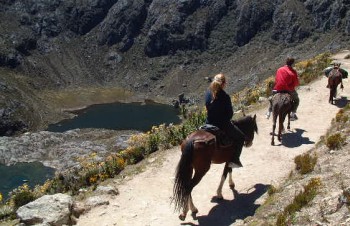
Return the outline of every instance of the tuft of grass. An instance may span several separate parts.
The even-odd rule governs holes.
[[[345,113],[344,109],[340,109],[338,113],[336,115],[335,120],[336,122],[345,123],[348,121],[349,121],[349,116],[345,114]]]
[[[343,202],[347,204],[347,206],[350,206],[350,188],[346,189],[344,189],[343,192],[343,194],[342,194],[344,198]]]
[[[267,192],[269,196],[270,196],[276,193],[278,190],[275,186],[271,185],[268,187],[268,188]]]
[[[14,212],[12,207],[8,205],[1,205],[0,208],[0,220],[10,217],[13,215],[13,211]]]
[[[319,187],[321,186],[321,182],[320,178],[312,178],[307,185],[304,186],[304,190],[297,195],[295,197],[291,203],[285,207],[283,212],[279,214],[276,223],[277,226],[286,226],[291,224],[292,219],[291,219],[296,212],[299,211],[305,206],[312,201],[315,196],[317,195]]]
[[[294,158],[294,161],[296,165],[296,170],[300,172],[302,174],[306,174],[312,172],[317,162],[317,157],[315,153],[314,156],[309,155],[311,154],[306,153],[305,154],[299,155]]]
[[[324,53],[317,56],[315,58],[300,62],[295,65],[297,71],[298,71],[300,78],[300,84],[302,85],[307,84],[314,80],[321,75],[323,75],[323,69],[327,67],[331,62],[332,61],[331,57],[331,53],[327,52],[329,53]]]
[[[326,141],[326,145],[329,149],[334,150],[340,149],[344,144],[345,146],[346,141],[345,137],[339,132],[336,133],[331,135],[327,137]]]

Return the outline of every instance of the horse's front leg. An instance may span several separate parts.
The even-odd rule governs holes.
[[[331,104],[333,104],[333,99],[334,93],[333,95],[333,90],[330,86],[329,102]]]
[[[221,179],[217,190],[217,194],[216,198],[221,200],[223,199],[222,190],[223,185],[226,179],[228,173],[230,174],[229,177],[229,185],[231,189],[234,189],[235,186],[232,179],[232,168],[230,167],[228,167],[228,162],[226,162],[225,165]]]
[[[287,115],[288,119],[287,129],[290,130],[290,111]]]
[[[230,189],[234,190],[233,189],[235,188],[235,184],[232,178],[232,168],[229,168],[229,185]]]

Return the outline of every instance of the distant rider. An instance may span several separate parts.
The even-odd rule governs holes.
[[[273,89],[273,94],[285,92],[290,94],[292,98],[293,102],[292,109],[290,117],[292,121],[298,119],[296,112],[299,105],[300,100],[297,91],[296,93],[296,88],[299,84],[299,80],[298,75],[295,69],[292,67],[295,61],[295,59],[289,56],[286,60],[286,64],[278,69],[276,72],[275,81],[275,85]],[[270,104],[268,112],[267,111],[266,116],[267,120],[270,116],[272,111],[272,98],[270,98]]]
[[[340,67],[341,63],[339,63],[335,62],[334,64],[333,62],[333,69],[329,72],[328,77],[328,81],[327,88],[329,88],[330,80],[331,80],[330,78],[334,76],[339,76],[340,78],[340,84],[341,84],[340,88],[342,89],[344,88],[342,78],[343,78],[343,74],[341,70],[340,71]]]

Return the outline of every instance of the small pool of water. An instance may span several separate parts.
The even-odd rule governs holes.
[[[32,162],[30,163],[18,163],[14,165],[8,166],[0,164],[0,191],[3,196],[4,201],[8,198],[8,193],[14,189],[26,183],[32,188],[38,184],[42,184],[48,179],[53,178],[55,171],[55,169],[48,167],[44,166],[41,162]]]
[[[153,126],[157,126],[164,123],[167,124],[171,123],[176,124],[180,123],[179,111],[170,105],[160,104],[152,102],[141,103],[137,102],[138,103],[117,103],[93,105],[82,110],[74,111],[73,113],[78,115],[74,118],[62,121],[56,124],[49,125],[47,130],[53,132],[63,132],[78,128],[100,128],[118,130],[128,130],[149,131]]]

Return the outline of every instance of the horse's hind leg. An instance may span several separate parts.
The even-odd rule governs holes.
[[[281,142],[282,138],[282,132],[284,129],[283,123],[285,119],[286,115],[284,114],[280,114],[279,117],[279,125],[278,134],[277,136],[279,141]]]
[[[192,213],[192,216],[195,217],[196,217],[197,212],[198,214],[198,209],[194,206],[193,202],[192,195],[190,195],[188,201],[188,205],[187,205],[183,208],[183,212],[184,213],[180,214],[179,219],[183,221],[184,220],[185,220],[188,210],[191,209]]]
[[[198,209],[194,206],[193,202],[192,195],[190,195],[189,202],[189,206],[192,212],[192,216],[195,217],[196,217],[197,212],[198,214]]]
[[[195,206],[192,199],[191,193],[194,187],[199,183],[202,178],[210,168],[210,162],[209,162],[207,167],[202,168],[198,169],[195,169],[195,173],[193,177],[190,182],[190,187],[189,192],[188,205],[184,206],[183,211],[179,216],[179,219],[183,221],[184,219],[185,221],[185,219],[190,206],[192,213],[192,214],[196,214],[198,211],[198,210]]]
[[[277,116],[276,117],[274,112],[273,117],[273,123],[272,134],[271,145],[275,145],[274,139],[276,126]]]
[[[189,209],[189,204],[188,204],[183,207],[183,212],[179,215],[179,219],[183,221],[185,220],[187,213]],[[189,201],[187,202],[189,203]],[[190,198],[189,199],[190,201]]]

